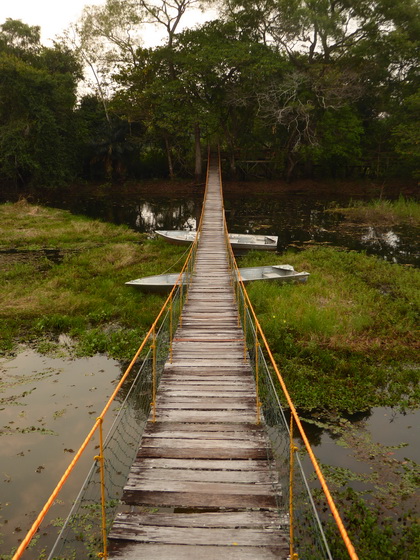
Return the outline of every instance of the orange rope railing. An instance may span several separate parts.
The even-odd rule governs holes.
[[[204,212],[202,210],[198,226],[196,238],[189,251],[184,264],[175,284],[160,311],[130,363],[99,416],[72,460],[31,527],[13,556],[12,560],[19,560],[35,535],[61,490],[96,432],[101,426],[105,416],[130,373],[133,367],[150,338],[155,336],[156,328],[166,309],[171,309],[173,297],[179,285],[182,290],[183,284],[183,278],[189,263],[192,259],[198,243]],[[203,209],[207,194],[207,190],[209,171],[208,165],[206,177],[206,192],[205,190]]]
[[[287,388],[279,369],[275,361],[262,328],[259,322],[252,304],[242,280],[231,245],[228,240],[228,230],[225,218],[224,226],[231,263],[236,273],[238,281],[244,295],[244,308],[248,309],[256,325],[256,336],[260,335],[264,347],[270,360],[290,409],[292,418],[294,419],[306,448],[316,474],[323,490],[327,502],[337,526],[342,539],[346,547],[351,560],[358,560],[357,554],[345,528],[327,484],[310,444]]]

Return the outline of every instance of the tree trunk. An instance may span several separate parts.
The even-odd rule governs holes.
[[[195,179],[196,183],[200,183],[202,178],[202,164],[201,141],[201,133],[199,123],[195,123],[195,131],[194,129],[195,135]]]
[[[165,143],[167,155],[169,174],[170,179],[173,179],[174,177],[173,163],[172,160],[171,151],[169,141],[167,135],[165,135],[164,140],[165,138]]]
[[[233,149],[233,147],[230,151],[229,155],[229,159],[230,173],[232,179],[236,179],[237,174],[237,170],[235,156]]]

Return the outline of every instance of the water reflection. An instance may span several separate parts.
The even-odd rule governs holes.
[[[399,411],[390,407],[376,407],[353,414],[346,418],[351,424],[369,433],[373,441],[385,446],[401,446],[394,450],[395,457],[401,460],[408,458],[416,462],[420,462],[420,448],[418,444],[418,432],[416,428],[420,423],[420,410]],[[316,453],[322,462],[332,465],[336,464],[336,455],[339,453],[336,442],[341,438],[340,433],[325,429],[321,419],[321,425],[310,421],[302,421],[305,431],[312,446],[316,448]],[[345,454],[351,453],[350,449],[346,449]]]
[[[337,468],[349,470],[361,476],[360,480],[348,480],[347,485],[358,491],[376,492],[380,486],[392,481],[398,488],[399,478],[403,471],[410,467],[409,461],[420,463],[420,448],[418,444],[418,427],[420,420],[420,410],[402,412],[390,407],[376,407],[366,411],[355,414],[348,418],[351,423],[351,446],[346,443],[346,439],[333,431],[309,422],[303,422],[304,428],[318,461],[322,464]],[[309,458],[304,454],[303,463],[306,472],[312,472]],[[300,449],[304,448],[302,438],[296,437]],[[377,472],[381,472],[377,480],[373,474]],[[411,500],[417,500],[414,493]]]
[[[418,250],[418,228],[406,226],[397,226],[392,229],[388,227],[361,227],[360,224],[348,223],[342,214],[328,211],[333,202],[331,197],[317,198],[312,197],[284,196],[269,201],[265,199],[257,201],[245,199],[236,208],[232,202],[227,207],[231,209],[227,215],[229,231],[238,232],[265,233],[279,236],[278,251],[284,251],[289,248],[301,249],[310,244],[329,244],[380,256],[392,262],[420,265],[420,256]],[[337,204],[344,207],[349,203],[348,199],[336,199]]]
[[[195,202],[191,201],[184,203],[178,203],[174,205],[170,205],[162,209],[155,204],[148,202],[143,202],[135,206],[136,211],[135,228],[137,231],[153,233],[157,229],[187,229],[192,230],[196,229],[197,223],[197,212],[199,213],[200,209]]]
[[[361,237],[362,241],[368,243],[379,245],[385,244],[390,246],[391,248],[396,249],[400,242],[400,238],[395,232],[391,230],[383,232],[378,231],[374,226],[369,226],[366,233]]]
[[[380,256],[392,262],[420,266],[419,241],[419,229],[410,226],[380,227],[370,225],[366,227],[356,223],[350,223],[340,213],[327,211],[332,207],[346,207],[350,201],[350,197],[339,194],[333,195],[289,194],[246,196],[225,196],[225,209],[229,231],[233,233],[249,233],[275,235],[279,237],[278,251],[283,252],[289,248],[300,249],[312,244],[328,244]],[[125,195],[119,198],[102,196],[97,198],[84,198],[82,194],[75,194],[71,199],[49,202],[54,206],[68,209],[73,212],[108,221],[117,224],[125,224],[137,231],[152,234],[155,229],[195,229],[200,217],[202,198],[199,193],[196,198],[180,199],[162,196],[156,197],[152,191],[147,199],[132,195]]]

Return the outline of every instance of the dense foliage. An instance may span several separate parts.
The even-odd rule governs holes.
[[[414,0],[223,0],[219,5],[218,18],[192,28],[181,28],[182,17],[204,3],[194,0],[177,0],[170,4],[163,0],[108,0],[103,6],[88,6],[70,36],[48,49],[39,43],[39,29],[11,19],[0,26],[0,177],[18,184],[56,184],[78,174],[88,179],[120,180],[164,173],[201,176],[201,155],[206,144],[220,144],[226,160],[226,171],[239,178],[248,175],[247,160],[265,161],[264,166],[253,165],[255,173],[287,178],[361,175],[418,177],[419,158],[419,128],[415,121],[419,105],[419,4]],[[75,101],[81,67],[90,69],[93,80],[90,94]],[[160,45],[147,48],[141,44],[142,34],[152,24],[165,35]]]
[[[29,27],[21,22],[8,19],[0,28],[0,178],[16,185],[41,184],[46,186],[57,185],[70,178],[76,170],[79,157],[77,150],[79,133],[74,111],[77,84],[81,76],[81,68],[73,53],[63,45],[56,44],[51,48],[41,47],[39,27]]]

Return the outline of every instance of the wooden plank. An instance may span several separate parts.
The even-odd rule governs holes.
[[[195,492],[191,490],[184,492],[174,492],[150,490],[133,491],[128,490],[123,493],[123,501],[127,504],[132,505],[156,507],[169,507],[202,509],[217,508],[234,508],[238,509],[257,508],[273,509],[277,507],[275,498],[272,493],[268,494],[230,494],[225,491],[221,493],[217,493]]]
[[[141,445],[142,449],[149,448],[161,448],[186,449],[211,450],[215,449],[223,453],[225,449],[263,450],[266,453],[264,440],[251,438],[247,440],[241,439],[221,439],[221,440],[197,438],[198,439],[178,438],[165,438],[143,437]]]
[[[239,411],[187,411],[177,410],[167,411],[163,410],[159,412],[158,419],[162,421],[183,422],[187,423],[204,422],[209,423],[213,422],[217,423],[224,422],[238,423],[247,422],[251,422],[256,420],[256,415],[251,411],[247,412]]]
[[[247,437],[261,434],[264,438],[266,433],[262,426],[254,423],[231,424],[227,423],[211,423],[207,424],[203,423],[199,424],[162,422],[157,421],[155,422],[149,422],[145,430],[145,434],[152,436],[157,433],[183,433],[183,437],[188,437],[188,434],[193,432],[197,433],[206,432],[216,438],[221,437],[221,438],[233,436],[236,437]]]
[[[156,480],[187,481],[199,482],[248,483],[264,483],[269,484],[273,483],[271,472],[267,471],[245,471],[247,472],[212,470],[170,469],[161,469],[155,468],[151,469],[140,467],[133,467],[130,472],[129,478],[126,485],[126,488],[136,487],[141,488],[144,480],[152,481]]]
[[[189,528],[179,527],[175,528],[158,526],[141,526],[130,520],[121,521],[117,519],[109,538],[119,538],[141,542],[165,544],[214,545],[218,546],[223,545],[231,545],[236,542],[235,546],[283,546],[286,542],[285,536],[281,535],[279,531],[270,529],[256,529],[244,528],[240,529],[230,528],[197,528],[193,527]]]
[[[214,368],[209,371],[196,370],[192,371],[186,370],[173,371],[165,370],[161,377],[161,381],[164,382],[164,386],[172,384],[174,387],[179,383],[198,385],[203,384],[240,385],[254,384],[254,380],[253,377],[247,375],[246,372],[236,373],[231,371],[225,372],[218,369],[216,371]]]
[[[210,399],[197,399],[192,397],[182,401],[172,395],[166,399],[163,397],[157,400],[157,405],[160,410],[173,410],[177,409],[186,410],[206,410],[208,411],[241,410],[245,411],[252,407],[252,401],[255,406],[255,399],[242,399],[242,402],[239,402],[235,399],[230,399],[213,397]]]
[[[130,513],[122,512],[117,515],[117,520],[127,520],[131,518],[136,524],[145,526],[149,525],[156,526],[183,527],[187,528],[192,527],[222,528],[235,527],[260,528],[264,527],[275,528],[282,526],[288,525],[288,517],[280,517],[276,511],[257,511],[253,512],[221,512],[213,513],[209,512],[197,513],[179,513],[175,514],[171,513],[160,513],[156,514],[138,513]]]
[[[194,458],[190,459],[170,458],[137,458],[133,464],[133,468],[139,468],[142,466],[146,468],[159,468],[201,470],[201,469],[210,470],[249,471],[261,470],[268,472],[269,468],[266,460],[248,460],[229,459],[225,460],[221,459],[202,459]]]
[[[240,397],[242,395],[236,395],[236,391],[250,392],[250,396],[255,396],[255,384],[253,380],[247,378],[243,379],[240,378],[227,380],[225,376],[221,377],[216,373],[203,377],[199,373],[194,376],[165,379],[164,384],[162,379],[160,388],[162,392],[169,393],[173,390],[188,392],[186,396],[190,396],[191,392],[203,390],[211,391],[213,389],[219,388],[221,393],[227,393],[228,397],[231,390],[235,393],[231,396],[236,396]],[[210,397],[213,395],[207,395]]]
[[[225,441],[235,440],[254,441],[265,442],[266,440],[264,434],[259,432],[251,432],[250,430],[242,431],[221,432],[217,431],[205,430],[200,431],[196,429],[197,424],[193,425],[189,425],[189,430],[173,430],[162,428],[158,431],[145,430],[145,437],[161,439],[183,438],[184,440],[193,439],[204,439],[217,441],[221,439]],[[163,426],[167,423],[161,423]]]
[[[138,458],[147,457],[185,458],[208,459],[267,459],[267,450],[263,448],[254,448],[250,447],[246,448],[223,448],[219,447],[215,448],[193,447],[175,447],[171,445],[167,446],[161,445],[157,447],[145,446],[140,448],[137,455]]]
[[[206,358],[202,359],[198,358],[190,361],[184,359],[180,360],[172,359],[172,364],[173,366],[197,368],[208,367],[228,366],[230,364],[234,366],[238,367],[238,361],[234,359],[231,360],[227,358],[225,359],[216,358],[213,360]]]
[[[225,546],[205,546],[171,545],[143,544],[126,541],[120,541],[124,544],[111,544],[110,549],[111,554],[110,559],[139,560],[139,558],[144,558],[148,560],[220,560],[224,558],[231,560],[287,560],[290,549],[283,547],[244,547],[235,545]]]
[[[220,388],[215,384],[209,384],[205,385],[193,385],[188,388],[182,389],[172,392],[167,389],[161,391],[162,398],[165,395],[171,395],[173,399],[185,397],[187,398],[192,397],[214,398],[215,392],[218,388],[225,395],[231,394],[237,397],[255,397],[255,390],[253,395],[253,388],[255,387],[243,385],[226,385]],[[254,405],[255,403],[255,398],[254,399]]]

